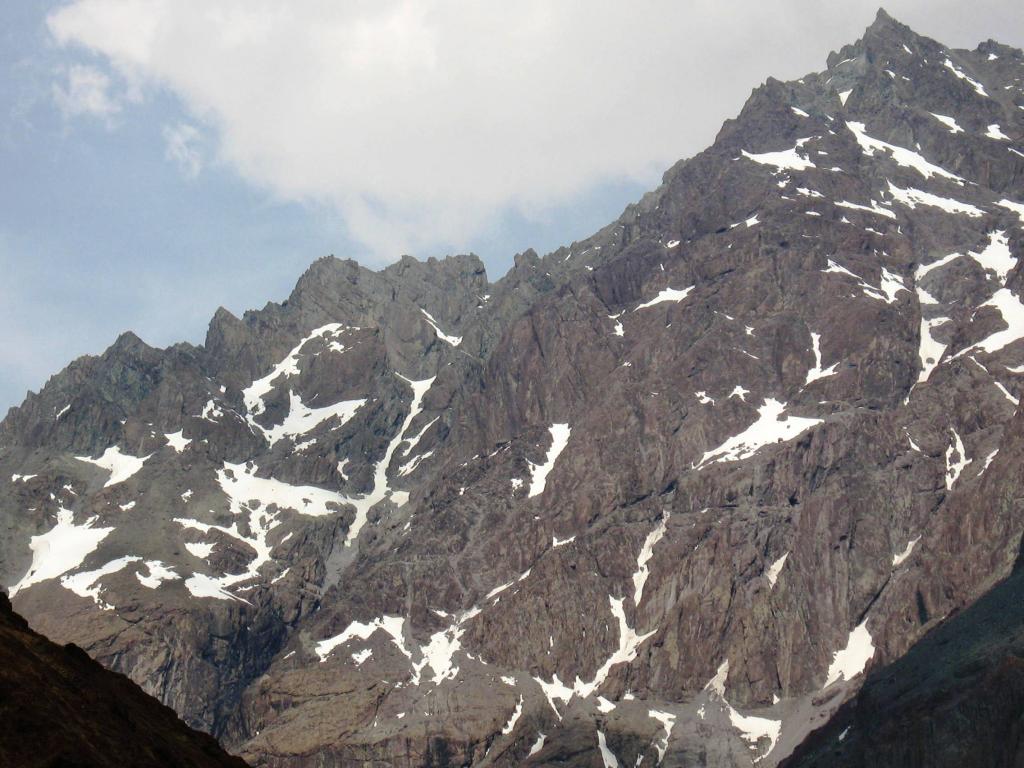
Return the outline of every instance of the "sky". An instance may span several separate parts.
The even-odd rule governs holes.
[[[823,68],[828,52],[857,39],[873,19],[878,2],[803,0],[579,0],[200,0],[8,0],[0,12],[0,415],[79,355],[100,353],[123,331],[132,330],[153,346],[200,341],[218,305],[239,314],[285,298],[299,276],[314,259],[330,253],[377,269],[408,253],[420,258],[473,251],[484,260],[492,281],[507,271],[515,254],[531,247],[542,254],[591,234],[660,181],[664,169],[710,144],[720,126],[768,76],[789,80]],[[885,5],[890,15],[953,47],[972,47],[989,38],[1024,48],[1024,17],[1016,0],[901,0]]]

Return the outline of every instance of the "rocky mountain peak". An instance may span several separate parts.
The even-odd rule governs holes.
[[[827,59],[827,67],[831,71],[843,62],[860,60],[864,63],[873,63],[909,49],[923,53],[932,51],[941,46],[928,38],[920,35],[888,14],[884,9],[880,7],[872,24],[867,27],[862,37],[854,43],[843,47],[838,53],[834,52],[830,53]]]
[[[901,23],[889,14],[882,6],[877,11],[874,19],[867,29],[865,36],[872,34],[896,34],[909,37],[917,37],[916,33],[909,27]]]
[[[119,335],[111,347],[108,352],[114,354],[136,355],[140,354],[144,354],[153,350],[147,344],[132,331],[126,331]]]
[[[401,261],[377,271],[331,257],[314,261],[287,300],[237,317],[218,309],[203,347],[155,350],[126,337],[109,354],[75,362],[0,424],[0,578],[35,627],[80,645],[258,764],[683,765],[774,766],[856,694],[871,670],[893,662],[1011,572],[1023,531],[1017,466],[1024,455],[1024,317],[1020,262],[1024,252],[1024,106],[1020,53],[984,44],[974,53],[947,49],[881,14],[861,40],[828,57],[828,69],[788,83],[768,78],[707,149],[667,170],[662,185],[595,234],[545,255],[519,253],[510,272],[492,284],[475,255]]]

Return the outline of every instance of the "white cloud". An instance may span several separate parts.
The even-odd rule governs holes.
[[[55,83],[53,87],[53,97],[61,112],[70,117],[85,115],[108,119],[121,110],[121,105],[111,94],[111,78],[97,67],[79,64],[74,64],[67,69],[64,83]]]
[[[769,74],[791,78],[823,66],[826,52],[856,38],[873,16],[877,0],[851,0],[840,15],[830,5],[800,0],[755,4],[745,0],[635,0],[629,3],[539,0],[455,2],[451,0],[311,0],[288,2],[284,0],[73,0],[49,16],[49,28],[58,43],[98,53],[125,82],[170,90],[217,141],[219,159],[246,179],[285,199],[332,205],[344,215],[352,234],[388,260],[399,253],[463,247],[510,208],[530,218],[608,181],[655,182],[666,166],[710,143],[723,118],[736,112],[751,89]],[[931,20],[956,11],[959,0],[895,0],[890,11],[910,10]]]
[[[200,133],[195,126],[185,123],[164,126],[162,133],[165,141],[165,155],[167,159],[176,163],[185,177],[191,179],[196,178],[202,169],[203,163],[202,155],[198,145],[201,139]]]

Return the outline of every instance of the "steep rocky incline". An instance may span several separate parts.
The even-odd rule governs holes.
[[[1024,376],[1024,53],[990,42],[963,52],[919,36],[881,12],[861,40],[830,56],[825,70],[789,83],[768,79],[705,151],[670,168],[659,187],[594,236],[541,258],[529,250],[493,285],[475,257],[401,261],[377,273],[331,258],[314,263],[286,302],[238,317],[218,311],[203,346],[155,350],[127,334],[102,356],[76,361],[0,424],[0,578],[33,626],[60,641],[74,641],[258,765],[643,765],[774,766],[856,694],[870,668],[890,663],[1009,574],[1024,530],[1020,473],[1024,430],[1019,405]]]
[[[71,766],[94,768],[164,768],[171,765],[186,768],[245,768],[245,762],[224,752],[212,737],[189,729],[172,710],[149,697],[127,678],[104,669],[76,646],[60,647],[30,630],[24,620],[13,611],[5,595],[0,595],[0,763],[7,768]]]
[[[786,768],[821,766],[836,768],[883,765],[928,768],[1009,768],[1024,763],[1024,599],[1024,561],[1019,560],[1013,574],[961,613],[938,626],[904,656],[889,665],[872,670],[856,697],[843,707],[827,725],[815,733],[785,763]]]

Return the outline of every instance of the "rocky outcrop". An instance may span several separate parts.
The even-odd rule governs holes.
[[[830,56],[825,70],[788,83],[768,79],[705,151],[670,168],[661,185],[592,237],[545,255],[520,253],[508,275],[490,284],[475,256],[397,263],[377,273],[331,257],[312,264],[287,301],[236,317],[219,310],[203,346],[153,350],[129,338],[57,375],[0,425],[0,576],[37,630],[80,645],[258,765],[636,765],[773,766],[855,695],[872,668],[892,662],[1008,575],[1024,532],[1019,472],[1024,433],[1018,406],[1024,383],[1024,89],[1024,54],[990,42],[968,52],[949,49],[880,14],[861,40]]]

